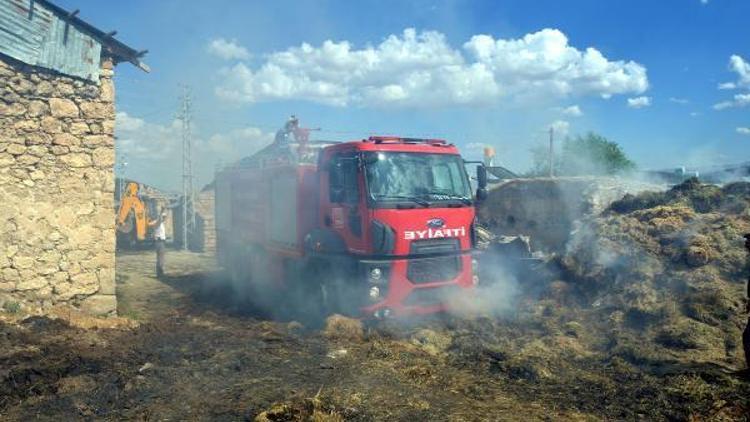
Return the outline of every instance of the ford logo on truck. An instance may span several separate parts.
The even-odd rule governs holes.
[[[441,228],[445,226],[445,222],[443,219],[439,218],[433,218],[427,221],[427,226],[431,228]]]

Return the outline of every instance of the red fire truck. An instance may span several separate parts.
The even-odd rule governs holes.
[[[278,300],[294,298],[297,307],[318,307],[326,313],[334,312],[375,318],[440,312],[456,296],[469,292],[479,281],[472,252],[475,245],[475,215],[474,200],[464,162],[455,146],[438,139],[419,139],[384,136],[342,143],[308,140],[309,130],[299,128],[295,118],[278,132],[274,143],[254,155],[219,171],[216,176],[216,207],[217,251],[219,264],[229,271],[235,283],[247,286],[252,295],[272,297]],[[486,171],[480,166],[477,171],[479,200],[486,195]]]

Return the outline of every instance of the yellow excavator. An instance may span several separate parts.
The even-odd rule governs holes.
[[[121,198],[116,222],[117,232],[117,241],[118,247],[126,247],[133,248],[138,244],[142,244],[147,238],[149,223],[148,225],[150,210],[146,203],[139,195],[139,187],[138,183],[132,182],[128,182],[124,195]]]

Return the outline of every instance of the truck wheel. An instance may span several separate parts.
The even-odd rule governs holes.
[[[229,267],[229,274],[233,292],[235,292],[242,303],[250,302],[253,298],[253,287],[251,278],[251,269],[249,266],[249,260],[241,254],[236,254],[231,257],[231,264]]]
[[[343,315],[351,317],[355,317],[359,316],[359,310],[366,292],[360,290],[356,282],[357,273],[345,262],[332,267],[323,277],[327,298],[326,302],[329,312]]]
[[[233,285],[237,285],[241,282],[242,276],[240,272],[239,265],[240,259],[236,255],[232,255],[230,259],[230,264],[228,267],[228,271],[230,280]]]
[[[264,249],[260,247],[252,247],[250,250],[247,262],[249,262],[248,276],[249,282],[250,282],[264,290],[272,288],[272,283],[270,282],[268,256]]]
[[[341,313],[341,291],[340,284],[334,272],[329,272],[323,276],[323,281],[320,285],[324,295],[323,300],[324,308],[328,315],[337,313]]]
[[[331,312],[330,294],[330,289],[325,282],[325,276],[328,267],[325,263],[317,262],[311,262],[306,268],[304,272],[295,282],[294,294],[289,296],[293,298],[289,308],[294,309],[295,317],[315,323],[321,323]]]
[[[308,264],[303,272],[295,281],[293,289],[294,293],[289,295],[289,306],[295,318],[316,324],[321,323],[331,314],[345,312],[346,297],[342,295],[342,285],[345,280],[339,272],[328,262],[320,261],[313,261]]]

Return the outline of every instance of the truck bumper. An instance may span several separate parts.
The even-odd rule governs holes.
[[[380,260],[360,260],[360,272],[367,281],[368,291],[368,302],[360,309],[364,317],[382,318],[415,315],[422,315],[446,311],[465,302],[466,297],[473,294],[473,287],[477,285],[478,279],[475,275],[472,252],[455,255],[435,257]]]

